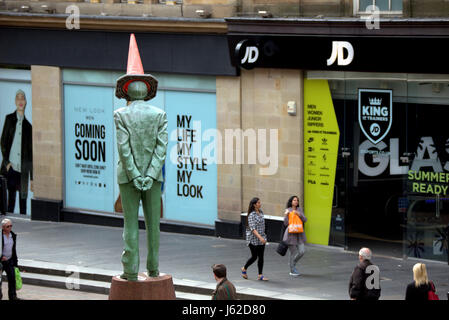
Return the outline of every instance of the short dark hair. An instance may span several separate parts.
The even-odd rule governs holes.
[[[226,276],[226,269],[225,265],[221,264],[215,264],[212,266],[213,272],[218,278],[225,278]]]

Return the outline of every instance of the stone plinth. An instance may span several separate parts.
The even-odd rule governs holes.
[[[109,296],[109,300],[173,300],[176,298],[172,278],[170,275],[162,274],[158,277],[148,277],[147,274],[140,273],[138,277],[138,281],[130,281],[122,279],[118,276],[113,276]]]

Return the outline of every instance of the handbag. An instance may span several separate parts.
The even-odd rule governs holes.
[[[15,276],[16,290],[20,290],[22,287],[22,280],[19,268],[15,267],[14,266]]]
[[[286,242],[282,241],[280,241],[276,250],[276,252],[282,256],[286,256],[285,255],[288,249],[288,246]]]
[[[291,233],[302,233],[304,232],[303,228],[303,224],[302,221],[296,211],[293,211],[289,213],[289,219],[288,232]]]
[[[430,284],[431,288],[428,292],[428,300],[439,300],[439,296],[434,292],[436,291],[433,282],[430,281]]]
[[[123,213],[123,209],[121,199],[121,195],[120,193],[116,201],[115,202],[114,207],[114,211],[116,212]]]

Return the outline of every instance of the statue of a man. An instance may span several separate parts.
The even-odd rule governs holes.
[[[120,278],[132,281],[137,281],[139,269],[139,223],[138,216],[140,200],[142,203],[146,226],[148,251],[147,262],[147,270],[150,277],[158,277],[160,223],[162,170],[165,160],[168,140],[166,112],[144,102],[156,96],[157,80],[150,75],[144,73],[134,35],[132,33],[130,43],[127,74],[117,79],[116,94],[117,98],[125,98],[130,104],[114,112],[114,120],[117,131],[117,140],[119,159],[117,174],[124,216],[124,230],[123,234],[124,250],[121,259],[124,271]]]

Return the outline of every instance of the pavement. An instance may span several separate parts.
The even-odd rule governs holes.
[[[300,277],[294,278],[289,275],[289,254],[283,257],[276,253],[276,243],[271,243],[266,247],[265,254],[264,274],[270,281],[257,281],[257,262],[248,268],[248,280],[241,278],[240,269],[251,255],[244,240],[227,239],[207,236],[161,232],[160,241],[160,272],[172,275],[175,287],[191,288],[185,291],[203,293],[194,297],[185,296],[185,299],[210,299],[203,289],[213,290],[216,284],[211,269],[213,263],[224,263],[228,270],[228,279],[233,282],[242,299],[311,300],[348,300],[348,282],[351,274],[358,261],[358,252],[346,251],[340,248],[307,244],[305,254],[299,264]],[[13,231],[17,233],[17,250],[20,268],[35,270],[37,265],[43,268],[65,270],[67,279],[74,275],[72,271],[102,275],[119,275],[122,271],[122,266],[120,261],[123,245],[121,228],[71,223],[32,221],[27,217],[14,214],[7,215],[13,222]],[[412,282],[412,266],[420,260],[410,258],[406,259],[377,254],[373,252],[372,262],[380,268],[382,293],[381,300],[404,300],[407,283]],[[107,298],[107,290],[95,292],[82,292],[65,288],[47,288],[42,295],[34,284],[45,286],[44,278],[51,276],[39,274],[32,277],[42,278],[40,282],[24,281],[24,286],[19,292],[19,296],[28,299],[71,299],[99,300]],[[449,265],[443,262],[425,261],[430,279],[435,283],[440,299],[446,300],[449,289]],[[140,272],[145,272],[146,251],[145,230],[140,230]],[[3,284],[3,295],[7,297],[6,280]]]

